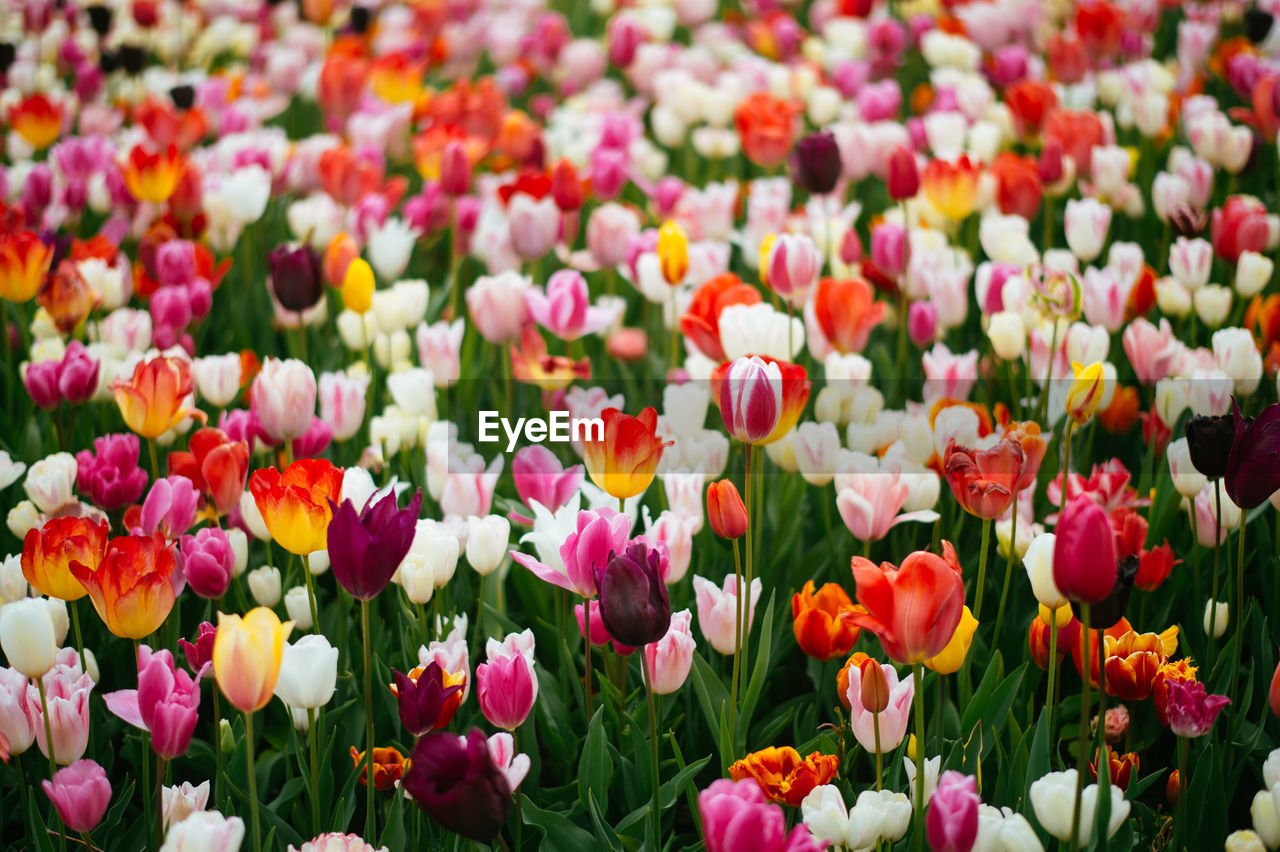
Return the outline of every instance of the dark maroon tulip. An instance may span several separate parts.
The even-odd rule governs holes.
[[[358,513],[349,499],[333,505],[333,514],[328,529],[328,551],[333,572],[340,585],[359,600],[370,600],[387,586],[412,545],[421,503],[421,492],[417,491],[405,510],[398,510],[396,495],[390,492]]]
[[[1225,472],[1235,436],[1235,424],[1232,415],[1213,416],[1209,415],[1199,415],[1191,418],[1187,423],[1185,429],[1189,453],[1193,466],[1202,474],[1210,479],[1222,477]]]
[[[630,542],[622,554],[612,553],[606,566],[592,566],[599,596],[601,617],[610,636],[622,644],[639,647],[660,640],[666,633],[670,625],[671,609],[662,568],[664,553],[639,540]]]
[[[199,626],[195,642],[189,642],[185,639],[179,639],[178,644],[185,654],[188,665],[192,672],[198,675],[203,674],[206,666],[211,666],[214,642],[216,638],[217,628],[209,622],[202,622]]]
[[[414,736],[418,737],[437,727],[449,698],[462,689],[462,683],[444,687],[440,665],[433,661],[415,681],[398,670],[392,669],[396,687],[399,716],[405,729]]]
[[[474,727],[465,737],[443,732],[431,733],[417,741],[411,756],[411,767],[401,780],[404,788],[425,813],[450,831],[481,842],[490,842],[497,836],[505,822],[512,803],[510,787],[506,777],[492,759],[485,736]]]
[[[268,257],[272,290],[280,304],[287,310],[300,313],[314,307],[320,300],[323,294],[323,283],[320,255],[308,246],[290,247],[282,244],[271,251]]]
[[[842,172],[842,162],[838,146],[832,132],[814,132],[799,140],[795,150],[796,182],[813,195],[826,195],[832,191]]]
[[[1280,487],[1280,403],[1270,405],[1256,418],[1242,418],[1238,402],[1233,399],[1233,415],[1234,437],[1225,467],[1224,478],[1227,493],[1235,504],[1245,510],[1255,508],[1268,500]]]

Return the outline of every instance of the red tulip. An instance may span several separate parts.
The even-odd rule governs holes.
[[[168,465],[170,473],[188,478],[220,516],[226,514],[238,504],[245,487],[248,473],[249,449],[243,441],[233,441],[220,429],[208,427],[197,431],[189,441],[190,452],[177,452],[169,454]]]
[[[957,445],[954,439],[949,440],[943,460],[946,479],[956,499],[967,512],[984,519],[992,520],[1004,514],[1012,504],[1024,461],[1022,443],[1007,438],[999,441],[991,449],[978,451]]]
[[[851,621],[877,635],[886,654],[900,664],[920,663],[940,653],[950,641],[960,621],[964,606],[964,588],[954,550],[949,543],[944,543],[942,557],[924,550],[907,555],[899,569],[888,563],[878,566],[863,557],[853,557],[851,565],[856,585],[856,599],[868,612],[852,614]]]

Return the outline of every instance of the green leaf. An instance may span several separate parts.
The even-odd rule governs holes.
[[[379,845],[389,849],[402,849],[407,847],[408,843],[405,827],[405,812],[404,795],[402,791],[398,791],[394,798],[390,812],[379,839]]]
[[[607,794],[612,775],[612,767],[608,756],[603,724],[605,710],[602,705],[596,711],[592,718],[586,738],[583,745],[578,775],[579,798],[584,807],[589,807],[590,794],[594,792],[603,809],[607,809]]]
[[[526,796],[522,806],[523,822],[540,829],[544,832],[544,841],[532,847],[550,852],[577,852],[595,848],[595,838],[593,834],[579,827],[567,815],[554,811],[540,809]]]
[[[772,643],[774,615],[775,593],[771,592],[762,623],[758,652],[752,661],[753,669],[743,698],[741,711],[738,722],[739,741],[745,740],[755,708],[767,677],[772,655]]]
[[[622,842],[617,834],[604,818],[593,791],[589,790],[587,794],[587,805],[597,837],[600,841],[600,848],[607,848],[616,852],[620,852],[623,848]]]
[[[705,719],[707,730],[718,745],[721,741],[720,735],[723,713],[729,703],[729,694],[720,679],[700,653],[694,653],[691,671],[691,680]],[[719,744],[721,763],[726,766],[732,754],[732,749],[726,751]]]

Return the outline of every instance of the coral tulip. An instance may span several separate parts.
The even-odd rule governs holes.
[[[709,483],[706,497],[707,507],[707,516],[716,535],[725,539],[739,539],[748,531],[749,518],[741,497],[735,485],[728,479]]]
[[[1024,460],[1022,444],[1015,440],[1003,439],[987,450],[973,450],[959,445],[952,438],[948,443],[943,459],[943,463],[946,479],[955,497],[965,511],[985,520],[993,520],[1004,514],[1012,504],[1016,487],[1020,481]]]
[[[161,533],[157,532],[150,536],[123,536],[110,540],[98,566],[90,566],[72,562],[70,568],[72,574],[87,590],[97,612],[112,633],[123,638],[142,639],[158,629],[172,610],[176,597],[173,578],[177,562],[174,546],[165,540]]]
[[[887,312],[886,304],[875,300],[872,286],[863,278],[838,279],[826,277],[819,280],[812,302],[814,317],[826,340],[839,352],[844,354],[859,353],[865,348],[871,332],[883,319]]]
[[[405,756],[394,747],[374,747],[372,756],[374,789],[381,791],[394,790],[411,764]],[[368,763],[365,759],[365,753],[352,746],[350,750],[353,766],[360,768],[359,781],[362,785],[368,786]]]
[[[941,653],[952,639],[963,614],[964,587],[954,552],[948,542],[941,557],[923,550],[909,554],[898,569],[888,563],[878,566],[863,557],[853,557],[851,565],[857,589],[856,599],[867,611],[852,615],[853,623],[876,634],[886,655],[903,665],[920,663]]]
[[[168,456],[168,470],[172,473],[189,479],[219,516],[227,514],[238,504],[245,487],[248,474],[249,449],[245,441],[233,441],[220,429],[205,427],[194,433],[189,442],[189,452],[173,452]]]
[[[766,92],[755,92],[739,103],[733,115],[743,152],[750,161],[765,168],[772,168],[783,163],[793,144],[796,119],[800,112],[800,106]]]
[[[187,416],[203,421],[204,415],[200,410],[184,408],[184,401],[194,392],[189,363],[176,357],[159,356],[138,363],[129,380],[117,380],[112,386],[115,398],[127,426],[143,438],[154,439],[176,426]]]

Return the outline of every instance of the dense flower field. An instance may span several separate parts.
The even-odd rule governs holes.
[[[1273,850],[1280,847],[1280,383],[1280,1],[1103,0],[0,0],[0,511],[0,847],[9,850],[680,850]]]

